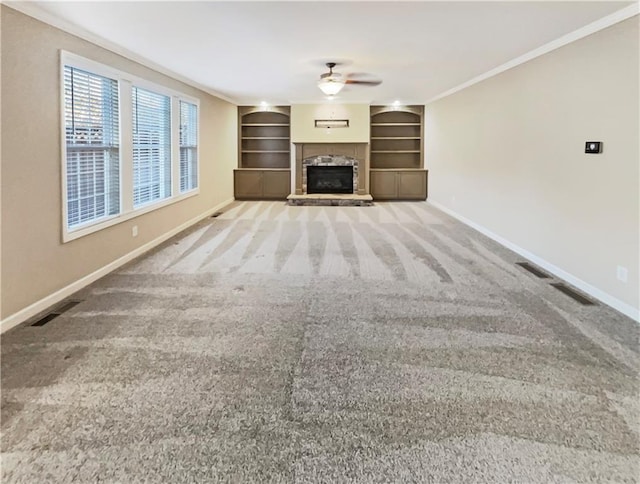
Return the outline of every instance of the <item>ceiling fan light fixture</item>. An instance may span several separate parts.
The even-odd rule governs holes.
[[[340,92],[345,84],[344,80],[327,77],[322,79],[318,82],[318,86],[325,95],[329,96],[333,96]]]

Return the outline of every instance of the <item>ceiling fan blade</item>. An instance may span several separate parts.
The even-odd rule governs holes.
[[[376,86],[381,84],[383,82],[380,80],[364,80],[346,79],[345,82],[347,84],[355,84],[372,86]]]

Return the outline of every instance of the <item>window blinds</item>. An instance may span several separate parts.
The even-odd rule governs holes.
[[[62,81],[62,169],[64,173],[63,194],[63,223],[62,240],[67,242],[178,200],[196,195],[199,181],[199,105],[197,99],[77,55],[62,51],[60,58]]]
[[[170,97],[156,93],[134,86],[132,90],[133,110],[133,183],[134,189],[133,200],[134,208],[138,207],[156,200],[161,200],[171,196],[171,120]]]
[[[180,191],[185,192],[194,189],[198,186],[197,154],[198,117],[197,106],[188,102],[180,101]]]
[[[65,65],[64,70],[66,162],[67,202],[67,225],[69,228],[120,213],[118,94],[118,85],[117,81]]]

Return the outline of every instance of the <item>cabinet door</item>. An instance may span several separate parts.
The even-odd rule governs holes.
[[[392,199],[397,198],[398,194],[397,187],[397,172],[393,171],[375,171],[371,170],[370,175],[370,188],[371,194],[374,199]]]
[[[291,184],[290,177],[292,172],[288,171],[263,171],[263,192],[264,198],[273,199],[280,199],[284,200],[291,192],[290,188]]]
[[[246,199],[261,198],[263,194],[263,188],[262,171],[246,170],[234,170],[234,194],[236,199]]]
[[[403,199],[415,199],[422,200],[426,199],[427,194],[426,171],[398,171],[398,198]]]

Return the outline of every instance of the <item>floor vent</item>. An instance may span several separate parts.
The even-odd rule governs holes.
[[[31,325],[32,326],[43,326],[52,320],[59,316],[59,314],[57,313],[50,313],[48,314]]]
[[[561,292],[583,305],[597,305],[594,302],[582,295],[563,283],[551,283],[551,287],[552,286],[557,289]]]
[[[49,322],[70,309],[74,307],[82,301],[78,300],[68,300],[60,306],[35,322],[30,326],[43,326]]]
[[[55,310],[55,313],[61,314],[65,312],[79,304],[79,303],[83,301],[77,300],[69,300],[64,303],[61,307]]]
[[[539,278],[550,278],[550,276],[535,266],[527,262],[517,262],[515,263]]]

